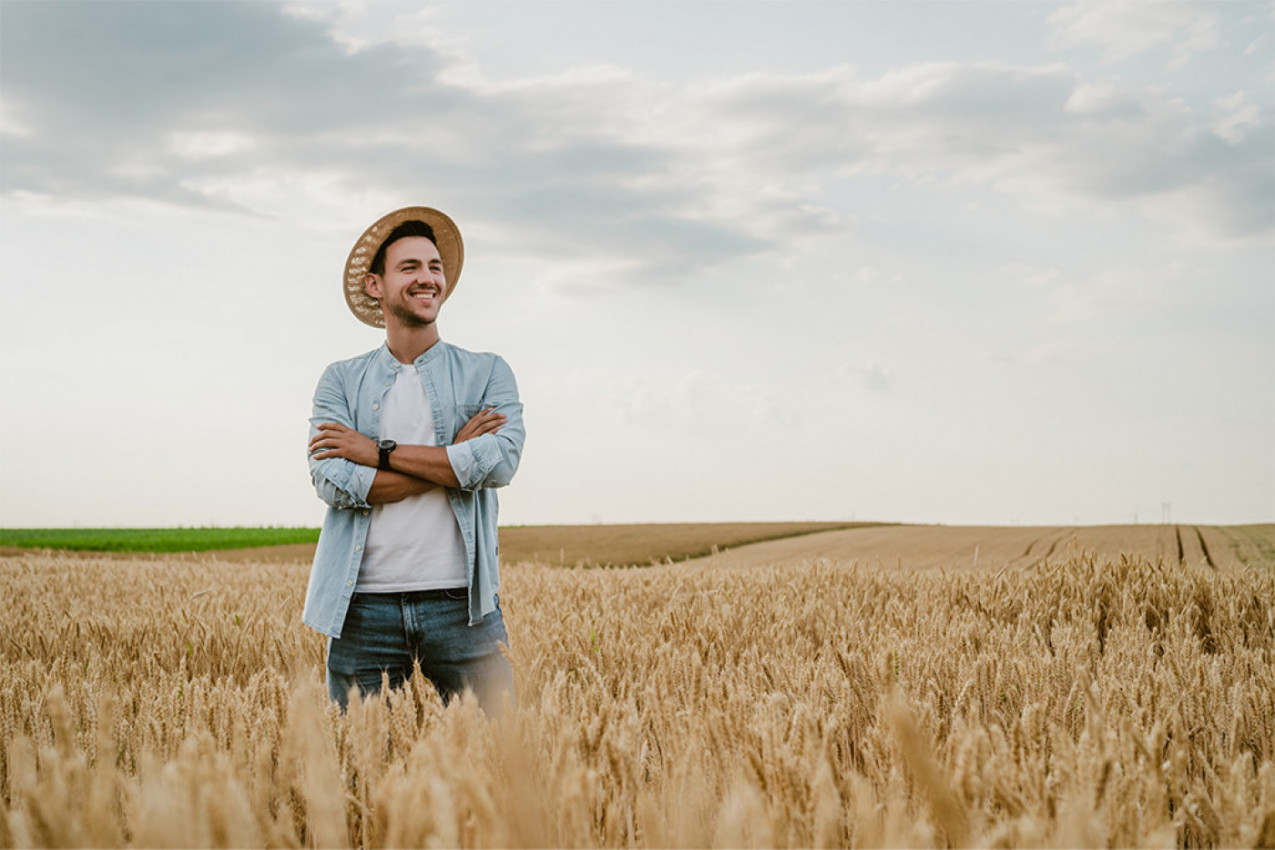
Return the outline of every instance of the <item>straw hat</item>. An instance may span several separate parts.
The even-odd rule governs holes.
[[[356,242],[347,259],[343,281],[343,287],[347,303],[354,315],[366,324],[380,328],[386,327],[378,300],[366,295],[364,280],[374,257],[384,240],[393,229],[405,221],[418,220],[430,226],[434,232],[437,247],[443,263],[444,274],[447,284],[444,301],[453,291],[461,273],[464,256],[463,242],[458,228],[448,216],[434,208],[415,206],[400,209],[385,215],[369,227]]]

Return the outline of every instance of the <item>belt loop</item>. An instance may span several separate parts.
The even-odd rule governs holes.
[[[404,634],[410,636],[414,630],[414,611],[411,602],[411,592],[405,592],[400,594],[400,607]]]

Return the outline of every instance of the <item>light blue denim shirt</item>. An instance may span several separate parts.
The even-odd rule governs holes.
[[[499,580],[498,555],[498,500],[494,488],[509,484],[518,466],[525,437],[522,410],[513,373],[503,359],[494,354],[472,352],[438,341],[414,362],[432,408],[437,445],[443,446],[461,487],[446,491],[465,543],[469,581],[469,618],[472,626],[495,609]],[[303,622],[328,636],[339,637],[358,576],[372,509],[366,499],[377,470],[342,458],[316,460],[311,456],[308,464],[317,495],[328,505],[307,589]],[[320,423],[337,422],[379,441],[381,400],[395,382],[399,368],[414,368],[399,362],[384,343],[380,348],[354,358],[331,364],[321,377],[314,396],[310,433],[313,438]],[[500,430],[453,445],[457,432],[477,411],[491,407],[507,418]]]

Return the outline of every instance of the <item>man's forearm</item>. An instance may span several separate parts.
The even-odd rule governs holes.
[[[341,423],[325,422],[317,425],[309,444],[312,459],[318,461],[339,457],[364,466],[377,467],[379,458],[377,443],[369,437]],[[390,470],[440,486],[460,488],[460,482],[451,464],[446,447],[413,445],[400,445],[388,455]],[[457,434],[456,444],[498,431],[506,420],[505,416],[489,408],[475,414]],[[395,482],[390,492],[396,493],[403,482]]]
[[[426,492],[438,486],[432,482],[406,474],[394,471],[378,470],[366,498],[368,504],[380,504],[396,502],[411,496]]]
[[[410,445],[401,445],[389,454],[389,465],[394,471],[441,486],[456,488],[461,485],[452,467],[445,447]]]

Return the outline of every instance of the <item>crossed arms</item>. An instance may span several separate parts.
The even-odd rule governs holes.
[[[318,496],[330,506],[340,509],[365,508],[373,504],[396,501],[438,486],[468,491],[508,485],[518,467],[525,436],[521,406],[513,373],[500,357],[494,357],[480,375],[469,375],[467,396],[472,399],[477,395],[479,407],[463,406],[466,414],[477,410],[457,433],[452,443],[444,446],[400,445],[390,454],[391,470],[377,470],[379,455],[375,441],[358,430],[354,405],[373,403],[371,397],[356,401],[364,374],[349,368],[350,361],[331,365],[320,380],[315,393],[308,454],[311,476]]]
[[[394,502],[429,490],[437,486],[459,487],[460,483],[448,458],[446,447],[414,445],[399,445],[389,456],[390,470],[377,469],[365,501],[370,504]],[[318,433],[310,440],[309,449],[315,461],[339,457],[364,466],[376,468],[380,459],[377,443],[361,433],[338,422],[325,422],[317,425]],[[488,433],[495,433],[508,419],[491,407],[477,412],[459,431],[453,443],[460,443]]]

